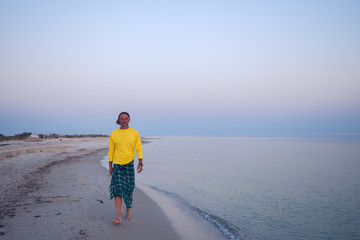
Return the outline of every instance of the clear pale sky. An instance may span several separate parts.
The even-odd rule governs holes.
[[[119,112],[128,111],[131,115],[131,126],[137,129],[142,136],[182,135],[230,136],[341,133],[360,133],[360,0],[324,0],[244,1],[240,0],[124,1],[108,1],[74,0],[50,1],[1,0],[0,8],[0,134],[11,135],[24,132],[71,134],[95,133],[108,134],[119,126],[114,123]]]

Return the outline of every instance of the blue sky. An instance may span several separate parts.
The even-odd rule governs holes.
[[[115,120],[120,111],[128,111],[131,115],[131,126],[138,129],[142,136],[179,135],[243,136],[338,133],[360,133],[360,1],[341,0],[337,1],[320,0],[312,1],[203,1],[199,0],[185,1],[14,1],[2,0],[0,6],[0,134],[11,135],[24,132],[70,134],[95,133],[108,134],[117,127]]]

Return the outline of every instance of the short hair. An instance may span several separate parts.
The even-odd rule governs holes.
[[[116,119],[116,124],[119,124],[120,125],[119,119],[122,114],[126,114],[130,119],[130,117],[129,113],[125,112],[121,112],[118,116],[117,121]]]

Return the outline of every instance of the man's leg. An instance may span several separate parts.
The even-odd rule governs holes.
[[[115,204],[117,216],[115,220],[111,221],[115,224],[121,224],[121,212],[122,202],[122,198],[120,197],[115,197]]]
[[[126,207],[126,220],[129,221],[131,220],[130,213],[130,208]]]

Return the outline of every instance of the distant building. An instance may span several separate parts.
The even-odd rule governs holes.
[[[38,142],[43,140],[37,135],[32,135],[28,136],[25,140],[27,142]]]

